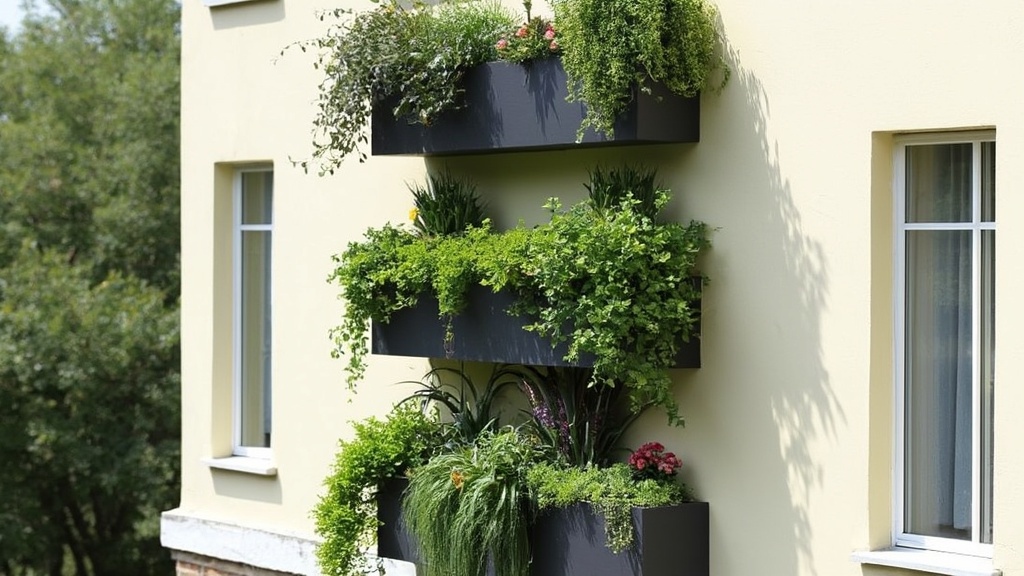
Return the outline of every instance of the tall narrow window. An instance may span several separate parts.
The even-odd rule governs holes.
[[[235,286],[235,350],[234,371],[235,385],[234,452],[239,456],[268,457],[271,444],[271,311],[272,300],[271,247],[273,212],[273,172],[268,169],[239,170],[236,177],[235,192],[234,282]]]
[[[897,147],[896,170],[897,256],[898,262],[897,317],[898,463],[896,545],[986,556],[991,556],[992,531],[993,383],[995,301],[994,297],[995,227],[995,143],[989,134],[905,139]]]

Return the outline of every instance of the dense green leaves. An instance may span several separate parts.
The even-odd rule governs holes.
[[[170,574],[173,567],[158,541],[158,512],[175,504],[179,454],[178,335],[178,3],[174,0],[52,0],[46,10],[31,9],[19,32],[0,37],[0,462],[0,487],[6,504],[0,512],[0,575],[62,575]]]

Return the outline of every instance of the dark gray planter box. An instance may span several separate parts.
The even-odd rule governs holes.
[[[505,292],[492,293],[488,287],[474,286],[469,289],[466,309],[453,319],[453,338],[451,342],[445,342],[446,324],[439,316],[437,299],[432,297],[422,297],[417,306],[394,312],[387,323],[373,322],[371,326],[371,351],[375,354],[433,358],[444,358],[468,361],[551,366],[570,366],[564,359],[567,349],[566,342],[553,347],[550,341],[533,332],[526,331],[522,327],[532,322],[525,318],[511,315],[507,311],[514,301],[513,294]],[[700,368],[700,339],[696,336],[681,345],[674,368]],[[575,366],[591,366],[594,360],[592,356],[582,354]]]
[[[530,528],[531,554],[531,576],[709,576],[709,505],[704,501],[657,508],[634,508],[632,512],[635,546],[617,555],[606,547],[604,518],[588,504],[578,504],[569,507],[542,511]],[[378,493],[378,556],[419,564],[420,555],[412,537],[405,529],[401,516],[401,496],[408,483],[404,478],[387,481]],[[493,574],[493,568],[489,568],[488,574]]]
[[[379,522],[377,533],[377,552],[379,557],[395,559],[414,563],[419,561],[419,552],[414,540],[406,529],[402,518],[401,507],[403,494],[409,483],[406,478],[393,478],[386,481],[379,487],[377,495],[377,518]]]
[[[615,123],[613,140],[588,129],[580,143],[576,143],[576,134],[584,116],[585,106],[577,102],[567,102],[567,78],[559,58],[549,58],[524,65],[496,62],[487,63],[467,71],[463,79],[465,91],[464,107],[442,114],[430,127],[393,117],[394,99],[387,99],[374,106],[371,119],[371,149],[373,155],[447,155],[575,148],[613,145],[699,142],[699,97],[683,98],[658,85],[648,95],[635,89],[631,103]]]
[[[589,504],[580,504],[561,509],[546,510],[541,513],[532,528],[532,576],[709,576],[709,505],[703,501],[672,506],[653,508],[634,508],[632,512],[636,542],[633,548],[616,555],[607,548],[603,516],[595,512]]]

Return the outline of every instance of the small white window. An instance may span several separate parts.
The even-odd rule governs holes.
[[[234,191],[234,255],[233,259],[234,297],[234,455],[262,458],[270,458],[272,420],[271,389],[271,332],[272,280],[271,249],[273,214],[273,171],[269,169],[247,169],[236,172]]]
[[[991,132],[940,136],[908,136],[897,141],[894,180],[896,227],[896,427],[895,546],[992,557],[993,387],[995,301],[995,141]]]

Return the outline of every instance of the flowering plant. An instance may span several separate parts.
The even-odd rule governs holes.
[[[666,481],[675,476],[682,462],[671,452],[665,452],[663,445],[657,442],[648,442],[632,453],[628,460],[628,464],[632,471],[634,478],[638,480],[651,479],[659,481]]]
[[[531,4],[530,0],[526,0],[523,4],[526,9],[526,21],[509,33],[503,34],[495,44],[495,48],[500,59],[512,62],[523,63],[533,60],[560,54],[561,50],[556,30],[552,21],[538,16],[531,18],[530,14]]]

